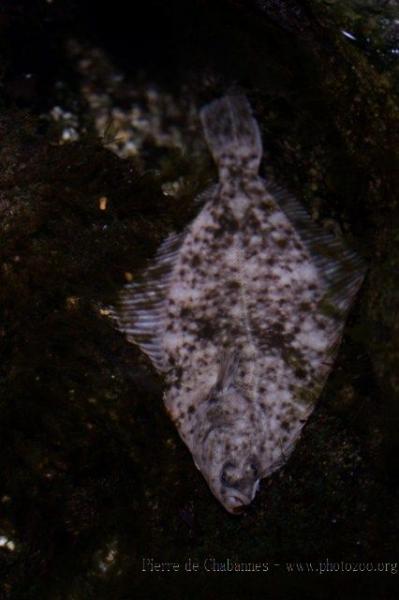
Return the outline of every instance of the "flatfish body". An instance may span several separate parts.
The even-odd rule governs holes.
[[[283,465],[292,451],[304,424],[312,411],[334,360],[347,314],[364,274],[362,263],[340,240],[316,227],[296,200],[259,177],[258,171],[262,150],[259,130],[245,96],[228,96],[212,102],[201,110],[201,118],[206,138],[219,170],[219,182],[204,194],[204,204],[197,217],[180,235],[172,234],[161,246],[154,260],[139,280],[125,287],[115,313],[120,329],[149,356],[158,371],[165,373],[166,389],[164,400],[167,410],[213,493],[229,512],[238,512],[254,498],[260,480]]]

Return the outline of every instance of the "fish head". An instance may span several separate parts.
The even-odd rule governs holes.
[[[230,389],[228,393],[218,393],[217,397],[211,398],[202,414],[203,419],[192,453],[197,466],[205,478],[212,492],[228,512],[238,514],[248,505],[252,502],[258,489],[260,481],[263,476],[262,461],[262,455],[258,448],[258,437],[253,423],[248,412],[248,403],[239,391]]]
[[[212,492],[229,513],[238,514],[248,505],[252,502],[257,492],[262,474],[260,457],[254,448],[249,445],[250,437],[232,427],[225,427],[215,430],[209,435],[203,449],[202,455],[206,460],[202,460],[201,470],[207,481]]]

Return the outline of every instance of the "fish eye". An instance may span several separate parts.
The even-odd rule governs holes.
[[[254,477],[254,478],[258,478],[259,476],[259,466],[257,461],[255,460],[257,459],[252,459],[248,464],[246,468],[247,473]]]
[[[222,483],[227,486],[231,487],[235,485],[235,480],[232,472],[236,468],[235,464],[231,462],[227,462],[224,466],[220,477]]]
[[[253,476],[256,477],[258,476],[258,468],[256,464],[251,462],[248,468]]]

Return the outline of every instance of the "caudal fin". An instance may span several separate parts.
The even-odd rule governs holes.
[[[200,112],[200,116],[206,139],[217,165],[225,160],[229,161],[234,160],[250,162],[253,169],[258,170],[262,154],[262,143],[258,126],[252,115],[251,107],[246,97],[241,95],[229,95],[213,101],[204,107]]]

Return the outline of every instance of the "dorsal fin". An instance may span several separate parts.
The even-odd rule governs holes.
[[[171,233],[160,246],[153,260],[141,274],[136,281],[125,286],[120,294],[117,306],[111,309],[111,316],[116,320],[119,330],[125,334],[129,342],[137,344],[149,357],[157,370],[162,372],[166,370],[165,358],[162,346],[162,338],[165,326],[165,300],[170,281],[170,277],[185,235],[185,231],[180,234]]]
[[[276,200],[295,228],[313,258],[318,269],[323,279],[328,285],[328,294],[323,300],[331,308],[341,313],[346,313],[350,306],[352,299],[360,286],[365,274],[366,268],[361,258],[353,251],[348,248],[343,240],[323,230],[313,222],[310,216],[300,203],[290,194],[275,184],[266,182],[266,187],[268,191]]]

